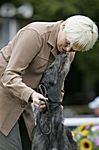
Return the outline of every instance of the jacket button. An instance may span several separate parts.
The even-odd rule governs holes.
[[[24,108],[26,108],[24,107],[28,104],[24,101],[21,102],[21,107]]]

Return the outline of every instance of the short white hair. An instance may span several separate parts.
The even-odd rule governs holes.
[[[98,28],[96,24],[88,17],[80,15],[74,15],[76,16],[72,16],[68,18],[65,22],[65,24],[64,31],[66,32],[66,36],[68,40],[72,43],[73,43],[77,42],[80,46],[81,44],[82,49],[78,51],[86,51],[92,48],[96,41],[97,41],[98,37]]]

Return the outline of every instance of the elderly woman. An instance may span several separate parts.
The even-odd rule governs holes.
[[[67,52],[69,53],[68,58],[69,59],[68,63],[70,63],[74,60],[75,52],[79,51],[83,52],[88,50],[92,48],[98,38],[98,31],[97,27],[93,21],[89,18],[85,16],[77,15],[69,18],[64,21],[50,22],[35,22],[30,24],[19,30],[19,31],[15,36],[8,44],[8,45],[1,49],[0,54],[0,112],[0,150],[22,150],[22,144],[20,134],[23,128],[19,130],[19,126],[23,120],[25,126],[24,131],[28,132],[29,139],[31,140],[31,132],[35,124],[33,113],[31,106],[31,102],[37,109],[41,110],[46,107],[45,103],[43,101],[39,109],[39,105],[40,99],[48,99],[41,94],[35,91],[40,82],[42,75],[45,70],[54,60],[58,53]],[[24,141],[25,139],[27,137],[24,137]]]

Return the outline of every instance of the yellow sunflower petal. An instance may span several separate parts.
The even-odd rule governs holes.
[[[88,135],[89,131],[88,130],[84,130],[80,132],[82,133],[81,134],[84,136]]]
[[[80,143],[80,148],[83,150],[92,150],[92,145],[91,141],[85,138],[81,140]]]

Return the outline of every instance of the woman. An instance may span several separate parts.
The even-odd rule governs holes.
[[[31,103],[33,103],[34,107],[41,110],[46,107],[45,103],[43,102],[39,109],[40,99],[48,99],[41,94],[35,91],[40,82],[40,80],[45,69],[52,63],[59,52],[64,52],[64,51],[69,53],[68,58],[70,63],[73,61],[76,51],[86,51],[92,48],[98,38],[98,31],[97,27],[93,21],[89,18],[85,16],[77,15],[69,18],[64,21],[52,22],[48,23],[46,22],[35,22],[28,25],[21,29],[15,36],[8,44],[8,45],[1,49],[0,54],[0,80],[1,78],[0,87],[0,150],[8,149],[11,150],[22,150],[22,144],[21,140],[20,136],[21,130],[19,132],[20,116],[21,116],[23,120],[26,127],[24,130],[27,129],[30,140],[31,138],[31,133],[35,124],[33,113],[31,106]],[[22,141],[26,139],[24,138]]]

